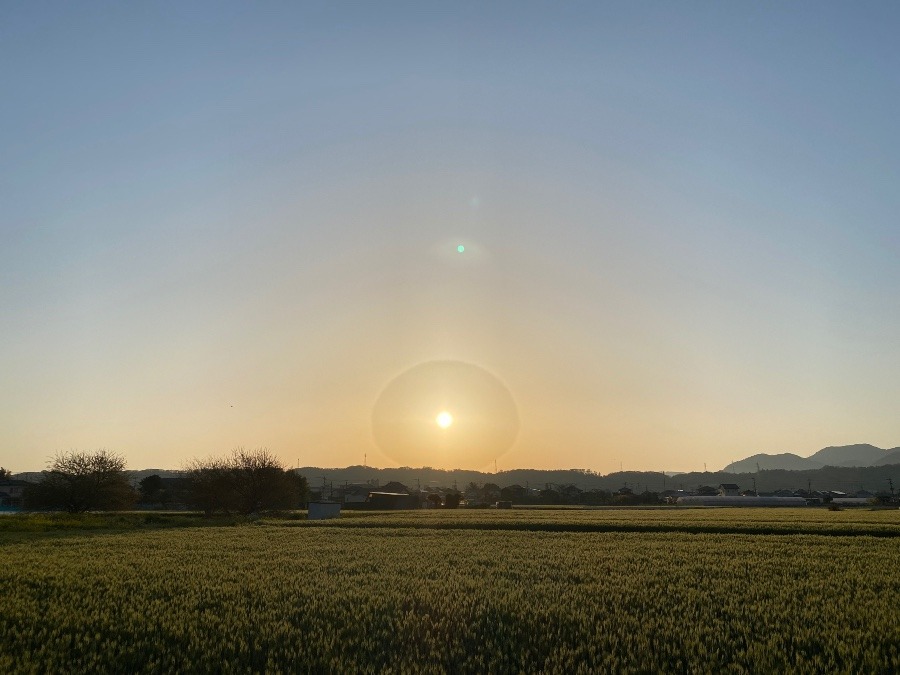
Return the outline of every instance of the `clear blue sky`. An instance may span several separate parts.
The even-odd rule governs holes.
[[[371,437],[371,411],[379,393],[398,373],[426,360],[453,359],[476,364],[504,381],[518,404],[520,435],[500,466],[675,469],[719,466],[755,452],[812,452],[825,445],[859,442],[900,446],[900,190],[900,4],[887,2],[691,3],[67,3],[9,2],[0,7],[0,463],[15,470],[38,470],[55,450],[107,448],[125,453],[132,468],[179,466],[186,458],[265,444],[290,464],[393,464]],[[424,448],[421,465],[437,464]]]

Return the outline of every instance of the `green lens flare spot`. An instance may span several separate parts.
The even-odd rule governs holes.
[[[464,253],[465,250],[465,246],[461,244],[457,246],[457,249],[458,253]]]

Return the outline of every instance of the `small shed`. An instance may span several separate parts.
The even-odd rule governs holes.
[[[332,502],[310,502],[308,506],[308,520],[320,520],[338,518],[341,512],[341,504]]]

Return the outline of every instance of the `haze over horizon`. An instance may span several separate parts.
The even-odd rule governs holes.
[[[237,2],[132,4],[11,3],[0,7],[0,73],[5,86],[0,120],[0,464],[17,472],[39,470],[57,450],[106,448],[126,455],[129,468],[169,467],[241,446],[270,448],[287,464],[400,466],[373,438],[373,409],[388,385],[420,363],[453,361],[478,367],[503,384],[516,408],[504,407],[510,448],[483,466],[453,466],[455,456],[424,447],[420,465],[442,468],[588,468],[596,471],[718,468],[758,452],[810,455],[823,447],[867,442],[885,449],[900,445],[900,311],[900,149],[896,121],[900,116],[900,6],[894,3],[525,3],[252,4]],[[465,427],[466,418],[438,399],[422,416],[436,440]]]

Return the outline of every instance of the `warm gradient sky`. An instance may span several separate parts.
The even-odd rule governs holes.
[[[889,448],[900,444],[900,3],[817,2],[353,3],[85,3],[3,2],[0,17],[0,464],[17,471],[40,469],[55,450],[108,448],[126,454],[130,468],[167,467],[238,446],[267,446],[290,464],[393,466],[372,441],[371,411],[380,392],[397,374],[424,361],[452,359],[479,365],[505,382],[518,407],[520,434],[498,467],[684,470],[715,467],[756,452],[812,452],[826,445],[867,442]],[[441,466],[425,450],[419,464]]]

